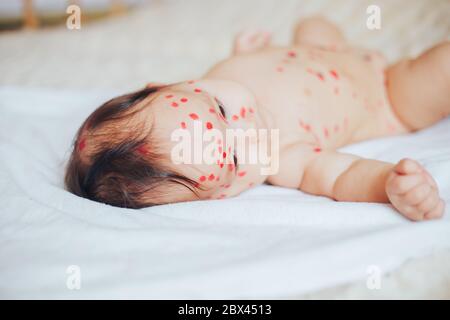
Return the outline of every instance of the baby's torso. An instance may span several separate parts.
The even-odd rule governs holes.
[[[258,52],[235,56],[216,65],[206,76],[236,81],[250,89],[256,97],[261,112],[265,112],[270,122],[269,127],[279,129],[281,157],[285,148],[298,144],[310,149],[311,152],[321,152],[327,149],[335,149],[351,143],[379,136],[404,132],[404,129],[393,113],[386,95],[384,71],[386,65],[383,57],[376,53],[350,48],[341,51],[311,47],[291,47],[289,48],[271,48]]]

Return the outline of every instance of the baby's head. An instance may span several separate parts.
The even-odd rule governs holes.
[[[217,131],[225,137],[227,128],[258,128],[258,118],[256,114],[256,105],[253,95],[247,90],[232,82],[211,80],[201,80],[163,86],[150,86],[141,90],[109,100],[92,113],[81,126],[77,134],[65,177],[66,188],[74,194],[93,200],[121,207],[139,208],[168,203],[206,199],[219,199],[235,195],[255,184],[262,182],[264,178],[259,174],[258,165],[244,165],[239,162],[239,155],[221,139],[212,137],[216,146],[212,152],[217,159],[214,163],[208,162],[181,163],[174,161],[173,154],[179,142],[173,140],[174,132],[186,133],[203,145],[212,144],[201,141],[202,137],[196,137],[195,129],[200,127],[205,131]],[[192,153],[199,152],[193,146]]]

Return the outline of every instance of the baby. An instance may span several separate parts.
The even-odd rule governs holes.
[[[92,113],[80,128],[68,166],[65,180],[68,190],[79,196],[120,207],[137,208],[184,201],[229,198],[262,183],[298,189],[311,194],[324,196],[340,201],[349,201],[390,203],[403,215],[412,220],[440,219],[444,211],[444,202],[431,175],[416,160],[404,159],[395,164],[364,158],[336,151],[340,147],[363,140],[412,132],[432,125],[450,114],[450,42],[441,43],[413,60],[404,60],[389,66],[379,53],[350,46],[336,27],[319,16],[303,20],[296,26],[292,45],[285,47],[270,47],[270,35],[265,32],[245,32],[236,38],[233,56],[217,64],[201,79],[168,85],[152,84],[141,90],[109,100]],[[227,131],[270,131],[267,136],[269,158],[278,162],[271,171],[263,170],[267,163],[248,161],[244,153],[250,147],[238,148],[225,139]],[[175,157],[181,136],[194,138],[193,157],[203,151],[195,146],[208,147],[214,161],[180,161]],[[250,136],[248,145],[265,140],[260,136]],[[197,129],[203,130],[203,136],[195,138]],[[206,133],[216,132],[205,142]]]

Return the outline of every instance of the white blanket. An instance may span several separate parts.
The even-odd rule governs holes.
[[[324,198],[306,195],[298,191],[266,186],[255,188],[234,199],[183,203],[136,210],[119,209],[77,197],[63,190],[62,181],[65,162],[74,133],[85,117],[97,106],[116,92],[58,91],[0,87],[0,298],[272,298],[304,293],[368,276],[368,272],[392,270],[409,258],[425,255],[439,248],[450,247],[450,221],[448,208],[444,220],[414,223],[404,219],[388,205],[380,204],[335,202]],[[345,151],[389,161],[396,161],[403,157],[412,157],[423,163],[436,179],[449,207],[450,199],[450,120],[448,119],[429,129],[412,135],[371,141],[347,147]],[[73,274],[68,266],[76,265],[81,272],[80,290],[69,290],[67,282]]]

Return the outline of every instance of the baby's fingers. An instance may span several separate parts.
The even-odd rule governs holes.
[[[425,214],[424,218],[428,220],[429,219],[437,219],[442,217],[445,209],[445,202],[441,199],[440,199],[437,205],[431,210]]]
[[[410,175],[399,175],[394,172],[392,172],[387,181],[386,190],[389,194],[398,195],[404,194],[411,190],[415,187],[423,183],[424,179],[422,175],[418,174]]]

